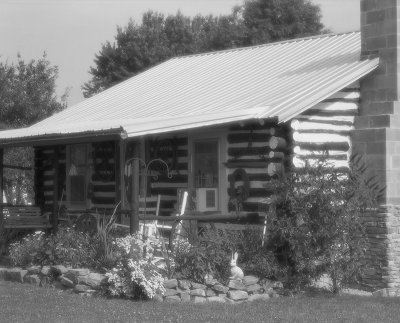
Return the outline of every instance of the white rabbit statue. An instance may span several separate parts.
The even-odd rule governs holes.
[[[234,253],[232,253],[232,257],[230,262],[231,270],[230,268],[231,273],[231,277],[228,277],[232,280],[237,280],[242,281],[243,277],[244,279],[244,274],[242,269],[237,266],[238,253],[236,252]]]

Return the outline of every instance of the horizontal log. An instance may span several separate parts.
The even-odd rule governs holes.
[[[230,127],[229,128],[230,131],[253,130],[268,129],[273,127],[274,128],[281,128],[278,124],[278,120],[274,119],[264,119],[262,123],[258,122],[248,122],[244,121],[240,123],[235,124]]]
[[[283,152],[274,151],[270,151],[269,154],[269,158],[274,159],[284,159],[287,155]]]
[[[301,134],[335,134],[345,136],[349,136],[351,132],[350,130],[344,130],[326,129],[297,129],[295,131]]]
[[[306,121],[319,124],[333,125],[336,126],[353,126],[354,124],[354,122],[353,121],[341,120],[328,120],[314,119],[310,119],[310,117],[308,116],[304,116],[298,115],[300,116],[296,116],[296,119],[302,121]]]
[[[265,161],[253,160],[246,160],[248,161],[236,160],[237,161],[232,160],[232,161],[224,163],[224,165],[228,168],[266,168],[268,164],[268,161],[264,160]]]
[[[105,185],[94,184],[93,187],[93,192],[97,193],[98,192],[115,192],[116,188],[115,184],[103,184]]]
[[[323,100],[322,103],[334,103],[338,102],[343,103],[350,103],[359,104],[360,102],[359,98],[330,98]],[[357,91],[349,91],[352,92],[359,92]]]
[[[302,155],[296,154],[296,157],[302,160],[315,159],[325,159],[328,161],[335,161],[333,160],[340,161],[347,160],[348,158],[347,154],[316,154]]]
[[[334,116],[355,116],[359,113],[356,109],[342,110],[332,110],[314,109],[310,109],[308,110],[303,112],[302,115],[305,116],[319,116],[323,117]]]
[[[230,133],[227,138],[228,143],[233,143],[252,142],[268,142],[271,137],[271,135],[264,133],[254,133],[248,132],[246,133]]]
[[[274,137],[276,136],[272,137],[271,137],[269,141],[269,145],[272,150],[278,150],[285,149],[287,146],[287,142],[284,138],[280,137]]]
[[[229,147],[228,150],[228,156],[238,157],[243,156],[262,156],[268,154],[271,150],[272,149],[268,146],[263,146],[259,147],[243,147],[237,148]]]
[[[327,151],[331,150],[340,151],[348,151],[350,147],[348,142],[295,142],[294,144],[295,146],[299,146],[301,150],[320,151]]]

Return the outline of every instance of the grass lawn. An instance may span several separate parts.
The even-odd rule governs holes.
[[[256,302],[249,304],[230,305],[222,304],[182,304],[172,303],[140,302],[112,299],[81,297],[53,289],[41,288],[24,284],[20,284],[0,281],[0,322],[145,322],[308,322],[400,322],[400,298],[380,298],[353,296],[334,296],[323,294],[316,296],[301,296],[290,298],[272,299],[266,302]]]

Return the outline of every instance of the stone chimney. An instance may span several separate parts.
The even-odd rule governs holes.
[[[371,175],[375,175],[382,187],[386,187],[385,196],[381,202],[381,210],[377,214],[369,216],[366,220],[370,246],[367,259],[365,282],[376,288],[389,287],[400,288],[400,102],[400,85],[399,74],[400,70],[399,33],[400,0],[361,0],[361,54],[362,58],[380,57],[380,67],[360,81],[361,98],[359,115],[355,120],[355,130],[353,136],[353,151],[363,155]]]

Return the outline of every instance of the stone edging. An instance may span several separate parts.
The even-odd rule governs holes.
[[[214,302],[234,304],[261,299],[264,300],[280,297],[278,291],[282,289],[282,283],[258,278],[254,276],[245,276],[242,281],[230,280],[227,287],[216,280],[211,278],[206,280],[205,284],[201,284],[183,279],[173,279],[165,280],[164,286],[165,290],[164,295],[156,294],[153,300],[161,302],[191,302],[195,303]],[[84,296],[91,296],[102,289],[107,283],[107,277],[103,274],[92,272],[86,268],[77,268],[79,269],[68,268],[62,265],[56,265],[54,266],[33,266],[26,269],[16,268],[0,268],[0,280],[31,284],[43,287],[52,287],[65,291],[69,291]]]
[[[62,290],[68,290],[84,296],[90,296],[100,290],[107,281],[107,277],[105,275],[93,272],[86,268],[74,269],[59,265],[53,266],[42,266],[44,267],[34,266],[26,269],[16,268],[0,268],[0,280],[10,281],[22,283],[27,283],[43,287],[53,287]]]
[[[261,280],[254,276],[245,276],[242,281],[234,280],[230,280],[228,286],[223,285],[214,279],[210,279],[206,280],[205,284],[201,284],[182,279],[174,279],[166,280],[164,284],[166,290],[164,296],[160,295],[156,295],[155,300],[167,302],[192,302],[197,303],[214,302],[234,304],[257,300],[265,300],[279,297],[278,291],[283,288],[282,283],[263,279]]]

